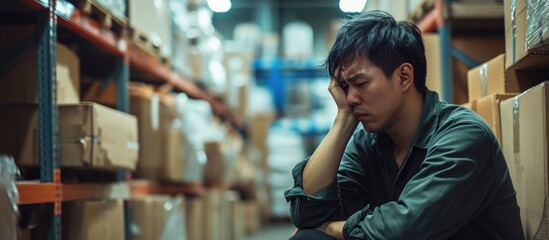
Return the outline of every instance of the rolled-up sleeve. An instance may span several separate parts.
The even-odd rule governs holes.
[[[285,192],[286,199],[291,205],[290,209],[292,222],[297,227],[303,229],[315,228],[328,221],[341,220],[345,220],[352,214],[364,207],[366,202],[366,188],[363,186],[365,173],[364,167],[359,162],[358,146],[352,137],[347,147],[339,167],[337,178],[338,179],[314,194],[306,194],[303,189],[303,171],[308,161],[308,159],[297,164],[294,168],[292,172],[294,183],[293,187]]]
[[[302,172],[308,160],[306,160],[296,165],[292,172],[294,180],[294,186],[285,192],[286,200],[292,204],[290,209],[292,221],[296,227],[304,229],[317,227],[325,222],[335,218],[337,215],[339,210],[338,189],[336,181],[334,181],[324,188],[313,195],[306,194],[303,189],[302,182]]]
[[[406,185],[398,200],[385,203],[373,209],[364,209],[352,215],[344,226],[344,239],[446,239],[463,227],[476,215],[483,210],[488,199],[493,198],[494,180],[493,136],[484,126],[474,122],[463,121],[451,123],[441,127],[441,131],[434,136],[428,147],[426,156],[419,171]]]

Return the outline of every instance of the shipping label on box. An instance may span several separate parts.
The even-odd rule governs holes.
[[[512,99],[501,102],[503,150],[509,168],[510,174],[517,192],[517,198],[521,213],[521,218],[527,239],[531,239],[535,236],[539,236],[540,230],[547,229],[547,219],[549,209],[546,209],[549,180],[548,165],[548,136],[549,90],[549,82],[545,82]]]

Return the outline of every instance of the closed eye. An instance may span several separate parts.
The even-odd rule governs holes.
[[[368,81],[363,81],[365,82],[360,82],[356,84],[357,87],[361,87],[367,84],[368,83],[370,82]]]

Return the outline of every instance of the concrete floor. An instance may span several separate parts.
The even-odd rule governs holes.
[[[242,239],[244,240],[288,240],[295,230],[295,227],[290,223],[272,223],[266,226],[265,226],[259,231],[253,235],[247,236]]]

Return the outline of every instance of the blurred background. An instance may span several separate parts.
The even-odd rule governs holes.
[[[501,143],[516,141],[502,126],[513,120],[513,112],[500,107],[500,103],[548,79],[547,53],[548,3],[542,0],[226,0],[10,0],[0,4],[0,152],[0,210],[0,239],[287,239],[294,231],[289,218],[289,206],[282,194],[293,185],[292,167],[311,154],[330,128],[337,109],[327,89],[329,78],[322,64],[343,21],[368,10],[384,10],[401,20],[416,23],[423,34],[428,65],[427,85],[447,102],[461,104],[478,112],[490,125]],[[508,144],[508,159],[513,159],[516,145]]]

